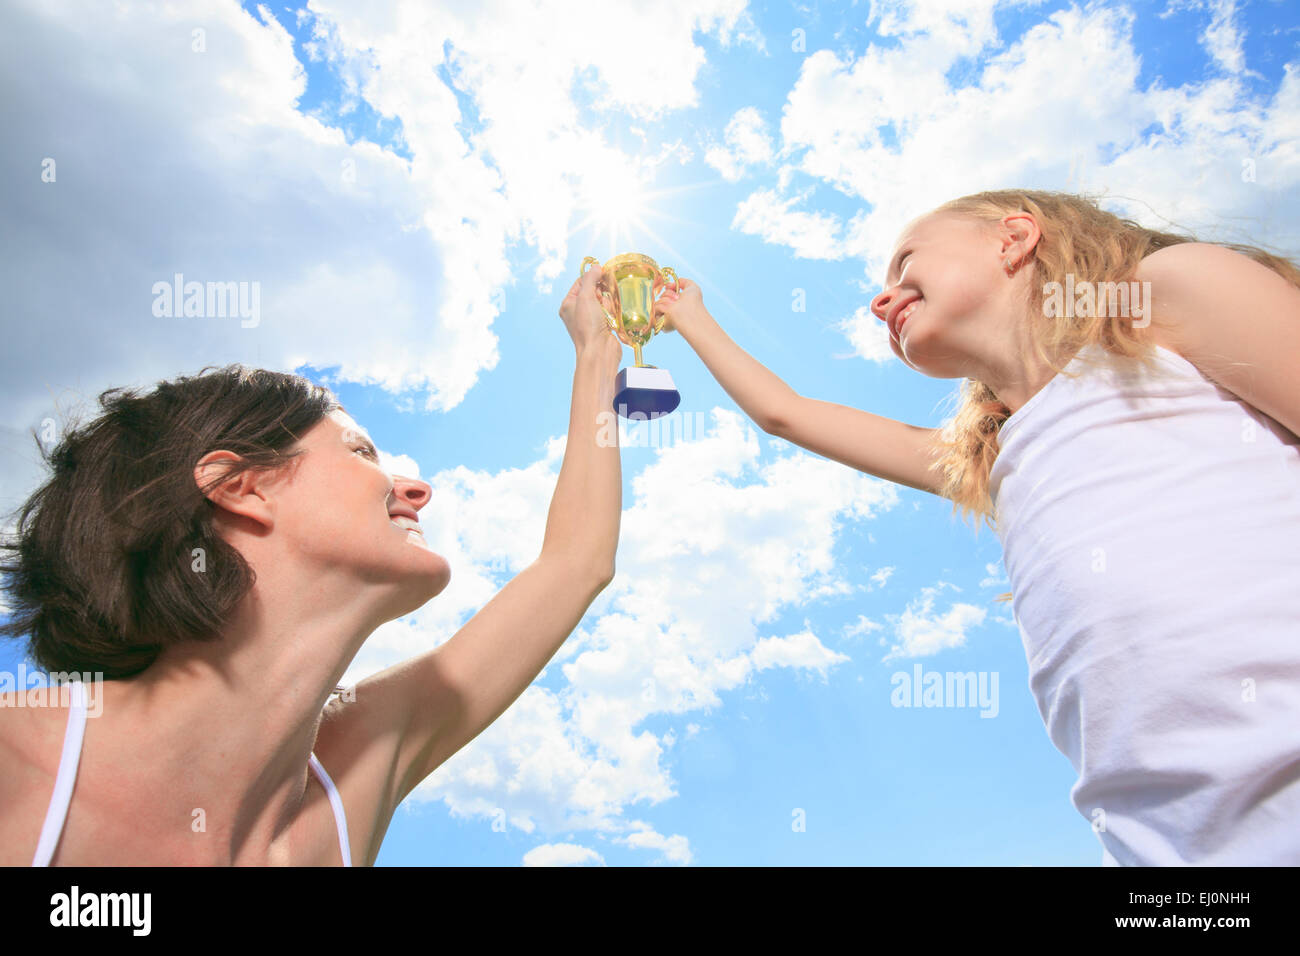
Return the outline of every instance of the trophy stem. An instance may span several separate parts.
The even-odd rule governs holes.
[[[635,365],[638,367],[645,367],[642,358],[642,347],[640,343],[633,343]]]

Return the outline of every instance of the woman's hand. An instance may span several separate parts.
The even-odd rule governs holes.
[[[701,315],[708,315],[703,303],[700,287],[690,279],[679,278],[678,283],[680,294],[666,288],[654,307],[656,315],[663,313],[666,317],[660,332],[665,333],[692,327]]]
[[[561,304],[558,314],[562,318],[579,354],[593,350],[602,355],[611,356],[616,364],[621,358],[622,344],[610,327],[597,295],[597,286],[600,276],[599,268],[592,268],[574,282]]]

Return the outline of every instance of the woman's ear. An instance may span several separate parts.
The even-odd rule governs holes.
[[[195,481],[201,493],[222,510],[241,516],[269,529],[273,523],[273,509],[265,488],[265,473],[255,469],[248,469],[228,479],[222,478],[232,464],[243,460],[235,453],[223,450],[211,452],[201,458],[194,468]]]

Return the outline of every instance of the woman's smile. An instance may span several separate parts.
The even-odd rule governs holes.
[[[389,513],[389,521],[407,534],[408,539],[418,543],[423,546],[427,546],[422,529],[419,523],[418,518],[411,509],[400,509]]]

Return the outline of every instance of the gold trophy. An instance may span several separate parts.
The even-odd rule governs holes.
[[[596,258],[588,256],[581,263],[580,276],[586,273],[589,264],[601,267],[601,277],[597,284],[597,293],[610,328],[624,344],[632,345],[636,365],[619,370],[613,408],[623,418],[654,419],[673,412],[681,401],[668,370],[642,363],[642,348],[664,326],[666,315],[654,322],[655,298],[670,278],[675,291],[680,291],[677,275],[671,268],[660,268],[651,257],[635,253],[627,253],[611,258],[602,266]]]

